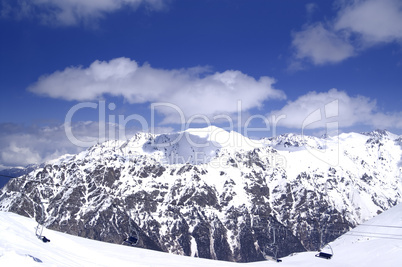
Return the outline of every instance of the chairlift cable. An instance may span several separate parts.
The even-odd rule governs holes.
[[[377,233],[373,232],[357,231],[352,230],[348,233],[359,234],[365,234],[380,235],[390,236],[397,237],[401,237],[402,239],[402,234],[398,234],[386,233]]]
[[[400,237],[383,236],[368,235],[364,234],[347,233],[345,235],[353,236],[364,237],[370,238],[387,239],[398,240],[402,240],[402,238]]]
[[[354,231],[356,232],[348,232],[344,233],[345,235],[358,236],[364,236],[373,238],[388,239],[398,240],[402,240],[401,235],[389,234],[385,233],[383,234],[379,233],[367,232],[360,232]],[[367,224],[361,224],[360,226],[366,227],[389,228],[402,229],[402,226],[389,225]],[[17,177],[9,175],[0,174],[0,176],[13,179],[23,180],[41,183],[41,180],[31,180],[26,177],[21,177],[25,175],[22,175]],[[161,204],[173,205],[177,207],[191,207],[188,205],[183,205],[173,204],[169,202],[162,201]],[[272,215],[253,214],[249,214],[252,216],[266,217],[270,217]],[[208,207],[203,207],[203,209],[216,211],[216,209]],[[145,198],[141,200],[150,200],[155,201],[155,199]],[[332,233],[337,232],[337,230],[332,230],[326,230]],[[148,212],[148,214],[159,214],[161,213],[152,212]],[[274,243],[275,241],[275,227],[274,229]],[[314,232],[318,230],[312,230],[307,232]],[[326,185],[325,183],[325,190],[327,191]],[[138,233],[136,230],[136,234],[138,238]],[[221,209],[224,210],[230,210],[228,209]],[[344,229],[340,230],[344,232]],[[43,204],[41,202],[42,206],[43,208]],[[39,227],[40,222],[38,222]],[[43,227],[42,230],[43,232]]]
[[[391,228],[402,229],[402,226],[386,225],[379,225],[373,224],[369,225],[365,224],[357,225],[359,226],[370,227]],[[23,180],[41,183],[41,181],[37,180],[30,180],[24,177],[24,178],[17,177],[6,175],[0,174],[0,176],[6,177],[9,178]],[[172,205],[178,207],[192,207],[188,205],[183,205],[173,204],[169,202],[162,201],[161,204],[165,204]],[[338,230],[334,229],[331,229],[326,231],[332,233],[337,232],[341,232],[345,230],[345,229]],[[252,216],[266,217],[270,217],[272,215],[253,214],[249,214]],[[215,208],[207,207],[203,207],[203,209],[216,211],[216,209]],[[142,198],[142,200],[150,200],[154,201],[155,199],[146,198]],[[155,214],[159,215],[161,213],[151,212],[147,212],[150,214]],[[306,232],[314,232],[318,231],[318,229],[315,229],[311,230]],[[230,210],[228,209],[221,209],[224,210]],[[347,233],[348,232],[344,233],[347,234]],[[392,235],[395,236],[397,235]]]
[[[362,224],[357,226],[373,227],[380,227],[389,228],[393,228],[402,229],[402,226],[385,225],[380,225],[370,224]]]
[[[0,176],[10,178],[19,178],[17,177],[11,176],[3,174],[0,174]]]

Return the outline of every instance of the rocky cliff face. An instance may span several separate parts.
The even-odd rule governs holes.
[[[254,142],[236,133],[228,133],[216,127],[199,132],[189,131],[184,135],[176,134],[158,135],[138,134],[128,141],[111,141],[94,146],[79,154],[50,162],[26,175],[10,181],[0,192],[0,208],[34,218],[38,221],[43,221],[46,227],[68,233],[103,241],[121,244],[126,237],[138,232],[139,242],[137,246],[179,254],[221,260],[244,262],[261,260],[271,257],[281,257],[294,252],[317,249],[356,225],[401,202],[402,191],[400,167],[401,151],[401,138],[386,132],[377,131],[365,134],[344,134],[337,137],[323,139],[290,135]],[[327,160],[337,154],[337,163],[331,166]],[[317,157],[317,153],[322,153],[322,158]]]

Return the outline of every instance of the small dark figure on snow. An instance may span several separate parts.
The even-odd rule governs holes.
[[[131,236],[129,237],[123,241],[129,245],[134,246],[138,243],[138,238],[133,236]]]

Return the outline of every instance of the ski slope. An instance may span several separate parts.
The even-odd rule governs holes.
[[[83,266],[163,266],[204,266],[205,264],[218,263],[210,260],[202,259],[197,259],[160,252],[101,242],[69,235],[54,231],[45,229],[43,233],[52,242],[48,243],[44,243],[35,237],[35,230],[37,223],[33,220],[16,214],[4,212],[0,212],[0,266],[70,266],[74,267]],[[234,266],[234,263],[220,262],[218,266]]]
[[[328,260],[314,257],[317,252],[309,252],[301,253],[297,255],[284,258],[281,266],[376,266],[388,267],[397,266],[401,266],[402,258],[402,204],[400,204],[373,218],[365,223],[358,226],[342,236],[330,244],[333,250],[334,255],[331,260]],[[260,262],[254,266],[264,266]]]
[[[227,266],[237,266],[242,265],[255,267],[262,266],[299,266],[400,266],[402,259],[402,205],[399,205],[362,224],[331,243],[334,255],[331,261],[315,257],[316,252],[309,252],[301,253],[284,258],[282,263],[277,263],[273,261],[267,261],[243,264],[202,259],[176,255],[96,241],[69,235],[47,229],[42,233],[52,241],[46,244],[35,237],[35,228],[37,224],[34,220],[8,212],[0,212],[0,266],[94,266],[153,266],[186,266],[203,267],[207,265],[222,267]]]

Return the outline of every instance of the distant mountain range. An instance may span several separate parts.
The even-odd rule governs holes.
[[[24,167],[7,168],[7,169],[0,170],[0,188],[2,188],[10,179],[19,177],[23,175],[27,174],[32,171],[40,167],[40,165],[32,164],[29,165]]]
[[[128,141],[110,141],[96,145],[76,155],[67,156],[49,162],[18,179],[11,180],[0,192],[0,210],[10,211],[42,221],[49,228],[71,234],[119,244],[130,235],[138,235],[140,247],[199,257],[229,261],[246,262],[262,260],[268,257],[282,257],[295,252],[317,249],[359,224],[394,206],[402,200],[401,168],[402,138],[387,131],[378,130],[367,133],[350,133],[337,136],[320,138],[291,134],[287,134],[257,141],[249,139],[235,132],[228,132],[216,127],[192,129],[179,133],[154,135],[140,132]]]

